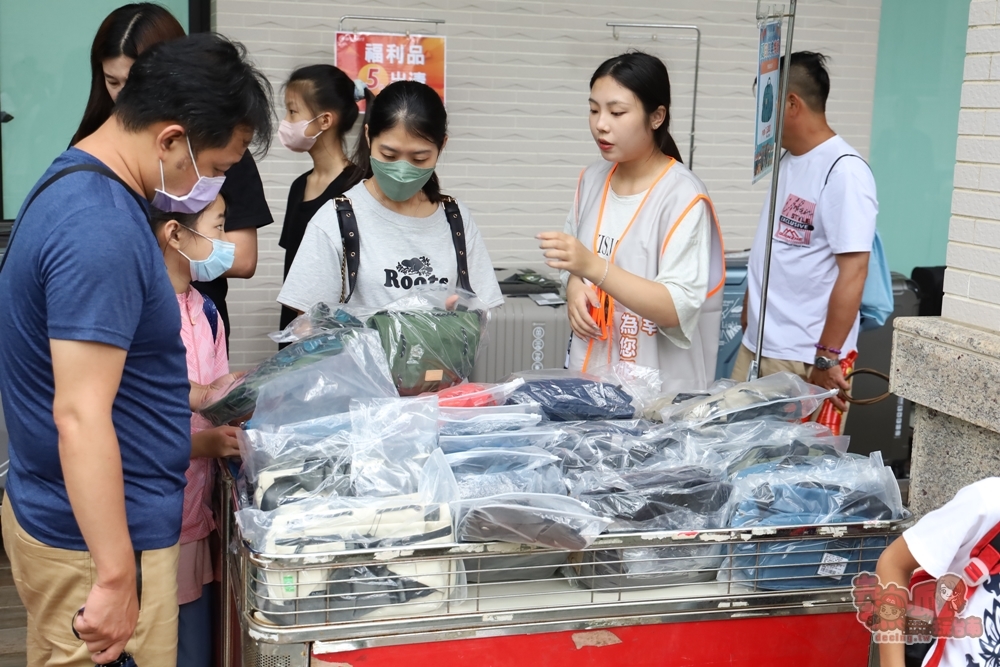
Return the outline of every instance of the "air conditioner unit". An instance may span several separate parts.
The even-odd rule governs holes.
[[[504,305],[493,310],[487,329],[487,341],[485,346],[481,346],[478,359],[471,378],[472,382],[499,382],[515,371],[548,368],[564,368],[569,343],[570,329],[566,306],[540,306],[527,296],[507,296]]]

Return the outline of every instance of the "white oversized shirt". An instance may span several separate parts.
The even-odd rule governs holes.
[[[839,273],[835,255],[871,251],[874,238],[878,208],[874,178],[868,166],[851,146],[839,136],[835,136],[805,154],[797,156],[786,154],[781,158],[764,335],[763,357],[812,363],[826,322],[830,297]],[[759,310],[768,222],[769,200],[765,200],[749,261],[748,327],[742,343],[756,353]],[[858,316],[842,348],[845,354],[857,348],[859,321]]]

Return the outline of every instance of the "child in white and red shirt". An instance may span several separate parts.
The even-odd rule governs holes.
[[[189,380],[194,384],[209,385],[229,373],[225,336],[222,321],[213,303],[190,285],[192,280],[209,281],[221,276],[232,264],[234,246],[225,240],[225,200],[220,196],[199,214],[182,214],[151,211],[151,225],[163,252],[167,271],[176,293],[181,313],[181,336],[186,348]],[[216,526],[211,505],[215,463],[212,459],[239,455],[235,426],[214,427],[200,415],[191,413],[192,452],[184,498],[178,573],[177,577],[179,612],[178,635],[178,664],[187,667],[210,667],[213,655],[210,585],[215,578],[213,568],[214,559],[209,546],[209,536]]]
[[[977,584],[973,575],[980,569],[989,570],[990,556],[980,551],[1000,525],[1000,476],[979,481],[960,490],[950,502],[925,516],[888,547],[879,560],[877,572],[883,588],[893,583],[902,588],[908,587],[914,571],[921,567],[928,577],[935,579],[933,598],[937,613],[935,628],[940,633],[953,635],[946,639],[937,639],[922,663],[936,667],[1000,667],[1000,574],[984,574],[985,580]],[[884,643],[879,646],[881,667],[904,667],[904,645],[899,643]],[[914,585],[913,597],[929,597],[919,595]]]

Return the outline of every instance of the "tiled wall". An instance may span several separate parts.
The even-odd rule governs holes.
[[[703,31],[694,169],[707,185],[718,209],[728,249],[744,249],[750,243],[768,183],[750,187],[754,105],[751,89],[756,67],[757,32],[753,0],[669,0],[653,3],[637,0],[371,0],[360,6],[325,0],[214,0],[216,29],[244,43],[278,89],[294,67],[315,62],[332,62],[334,37],[342,14],[444,18],[440,32],[448,37],[448,103],[451,140],[440,167],[444,188],[470,205],[496,266],[543,268],[534,233],[562,227],[580,168],[599,157],[588,132],[586,107],[588,77],[602,60],[634,46],[664,58],[671,72],[674,98],[672,130],[686,160],[693,84],[694,44],[685,33],[627,29],[616,42],[607,21],[697,24]],[[828,110],[832,126],[865,155],[868,151],[880,12],[880,0],[813,0],[801,3],[794,43],[796,49],[819,50],[832,56],[833,90]],[[266,333],[277,327],[279,309],[274,300],[281,283],[282,254],[277,245],[289,183],[310,165],[277,144],[259,166],[276,224],[260,231],[260,267],[251,281],[232,281],[229,300],[234,328],[232,346],[234,368],[245,367],[275,350]],[[393,23],[349,21],[345,28],[391,32]]]
[[[964,323],[1000,331],[1000,12],[997,0],[974,0],[971,4],[958,143],[948,249],[943,316]]]

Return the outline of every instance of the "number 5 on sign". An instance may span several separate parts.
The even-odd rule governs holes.
[[[356,78],[364,82],[368,88],[374,91],[379,91],[389,84],[389,76],[387,71],[381,65],[373,64],[367,64],[359,72]]]

